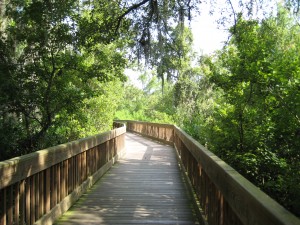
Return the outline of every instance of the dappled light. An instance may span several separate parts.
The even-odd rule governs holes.
[[[80,224],[101,222],[101,224],[142,224],[146,223],[159,224],[197,224],[197,219],[194,214],[192,204],[180,172],[174,149],[170,146],[144,138],[127,132],[126,137],[126,155],[105,174],[62,218],[58,220],[57,224]]]
[[[85,214],[81,217],[89,223],[125,222],[114,218],[120,214],[133,218],[135,222],[158,223],[161,218],[163,223],[214,225],[299,225],[300,214],[300,0],[102,0],[98,1],[84,0],[0,0],[0,225],[12,225],[51,224],[80,198],[78,204],[86,198],[96,216],[92,218],[88,206],[84,205]],[[80,212],[73,214],[74,221],[63,221],[67,224],[79,224]],[[101,200],[91,193],[102,186],[104,191]],[[131,153],[125,159],[125,136]],[[133,198],[130,210],[125,207],[131,203],[122,196]],[[223,42],[216,44],[215,40],[222,36]],[[112,167],[112,172],[100,179]],[[176,206],[185,206],[183,212]]]

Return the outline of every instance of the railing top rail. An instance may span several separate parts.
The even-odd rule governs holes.
[[[0,162],[0,189],[15,183],[41,171],[46,169],[75,155],[85,151],[120,135],[126,132],[126,126],[119,128],[103,133],[81,139],[45,149],[41,150],[25,155]]]
[[[300,220],[277,202],[262,191],[225,162],[214,154],[208,150],[180,128],[175,125],[175,131],[176,133],[187,147],[194,157],[201,165],[202,167],[213,182],[221,192],[232,208],[244,224],[270,224],[274,225],[279,224],[300,225]]]
[[[156,126],[158,124],[161,126],[159,127],[173,128],[174,126],[175,125],[164,123],[159,123],[149,122],[143,121],[127,120],[115,120],[116,122],[125,123],[131,123],[142,124],[146,124],[152,126]]]

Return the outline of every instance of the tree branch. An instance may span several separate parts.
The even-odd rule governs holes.
[[[127,15],[134,10],[138,9],[140,7],[148,2],[152,1],[150,0],[143,0],[142,2],[135,4],[130,7],[120,16],[118,18],[117,26],[115,30],[115,33],[117,33],[117,31],[118,31],[121,24],[121,22],[126,15]]]
[[[236,32],[236,28],[237,22],[236,13],[232,4],[231,0],[228,0],[229,3],[232,10],[232,11],[234,18],[234,34]]]

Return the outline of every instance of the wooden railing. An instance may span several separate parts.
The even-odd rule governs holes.
[[[231,167],[179,128],[173,125],[131,121],[122,121],[127,123],[127,130],[141,134],[173,145],[177,151],[178,157],[188,177],[194,193],[198,201],[199,209],[201,217],[200,220],[202,224],[217,225],[237,225],[241,224],[246,225],[300,225],[300,220],[268,196],[247,180]]]
[[[23,225],[40,224],[51,224],[73,204],[91,185],[103,175],[124,152],[125,136],[126,128],[117,123],[113,125],[118,128],[108,132],[57,146],[5,161],[0,162],[0,225],[4,225],[19,224]]]

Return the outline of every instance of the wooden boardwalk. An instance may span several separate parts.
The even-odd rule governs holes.
[[[77,203],[56,222],[56,224],[66,225],[93,224],[190,224],[197,224],[193,211],[193,206],[177,162],[175,151],[172,147],[153,141],[131,133],[126,133],[126,156],[116,164],[85,194],[81,198]]]

